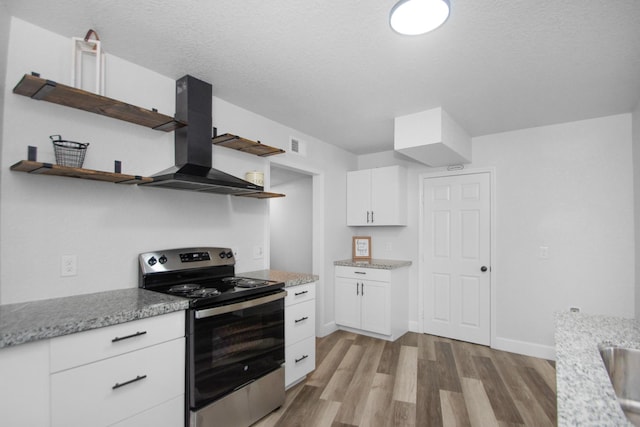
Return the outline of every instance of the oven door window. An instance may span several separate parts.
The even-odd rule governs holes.
[[[192,314],[193,327],[190,338],[190,404],[192,409],[198,409],[248,383],[280,367],[284,362],[284,298],[252,307],[198,319]]]

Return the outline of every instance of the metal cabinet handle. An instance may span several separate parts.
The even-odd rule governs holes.
[[[364,283],[361,283],[361,296],[364,296]]]
[[[294,296],[297,296],[305,294],[309,292],[309,291],[306,290],[304,291],[294,293]]]
[[[374,223],[374,211],[371,211],[371,223]]]
[[[304,321],[308,319],[308,317],[304,316],[306,317],[299,318],[301,319],[297,319],[293,322],[298,323]]]
[[[121,337],[116,337],[112,339],[112,342],[116,342],[144,335],[148,332],[146,331],[139,331],[133,334]]]
[[[297,363],[298,363],[303,360],[309,357],[308,355],[303,355],[302,357],[298,359],[294,359],[296,364]]]
[[[368,274],[366,272],[356,271],[353,273],[358,274],[364,275]]]
[[[126,381],[122,383],[117,383],[111,388],[115,390],[116,389],[133,383],[144,379],[148,376],[147,375],[144,375],[140,376],[136,376],[136,378]]]
[[[370,221],[369,217],[370,213],[371,212],[367,211],[367,223],[371,222]]]
[[[356,294],[359,295],[359,284],[357,281],[356,286]]]

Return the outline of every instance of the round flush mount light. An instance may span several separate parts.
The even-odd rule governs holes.
[[[399,34],[408,35],[418,35],[426,33],[435,29],[442,25],[448,18],[450,10],[450,5],[449,0],[401,0],[391,9],[389,21],[391,28]]]

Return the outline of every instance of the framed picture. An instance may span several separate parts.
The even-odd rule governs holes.
[[[371,237],[367,236],[354,236],[352,239],[352,255],[353,261],[371,261],[372,256],[371,247]]]

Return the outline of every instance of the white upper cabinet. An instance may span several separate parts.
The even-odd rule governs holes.
[[[406,169],[400,166],[392,166],[378,168],[347,172],[347,226],[403,226],[407,224],[407,174]]]

